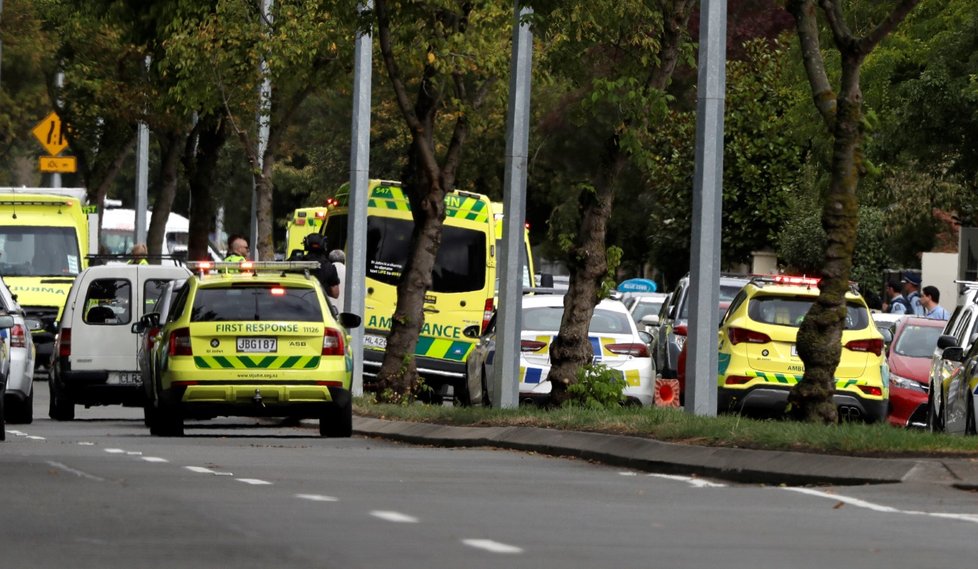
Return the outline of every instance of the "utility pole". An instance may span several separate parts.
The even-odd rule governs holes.
[[[271,82],[268,72],[268,62],[263,58],[260,67],[263,78],[259,96],[259,111],[257,119],[258,123],[257,168],[259,173],[263,172],[264,158],[270,130]],[[259,260],[258,233],[258,195],[257,176],[253,176],[253,186],[250,231],[250,242],[252,249],[252,260]],[[262,0],[263,18],[263,28],[271,24],[273,0]]]

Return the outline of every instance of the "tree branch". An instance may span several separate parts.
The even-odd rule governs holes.
[[[868,53],[874,49],[876,45],[903,21],[909,13],[919,2],[919,0],[903,0],[888,16],[884,21],[879,24],[866,36],[859,41],[859,46],[863,53]]]
[[[804,65],[813,96],[816,108],[821,115],[830,131],[834,128],[836,113],[836,96],[829,82],[820,49],[819,33],[814,0],[788,0],[787,9],[795,19]]]

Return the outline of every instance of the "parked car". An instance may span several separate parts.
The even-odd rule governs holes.
[[[658,316],[669,295],[666,293],[626,293],[622,299],[631,314],[633,319],[640,328],[645,327],[646,331],[650,331],[648,328],[657,327],[658,323]],[[643,320],[647,317],[653,317],[649,320]]]
[[[893,339],[886,352],[889,371],[889,383],[890,387],[888,421],[895,426],[906,427],[926,427],[931,358],[936,347],[937,341],[945,326],[946,321],[913,316],[906,316],[897,322]]]
[[[883,334],[884,340],[884,347],[888,347],[893,339],[897,324],[906,314],[894,314],[876,311],[870,313],[878,330]]]
[[[804,376],[804,365],[798,354],[796,342],[799,326],[819,294],[818,279],[776,275],[769,277],[754,277],[733,300],[720,325],[718,368],[718,412],[739,412],[755,409],[766,413],[783,414],[790,390]],[[867,305],[861,295],[854,289],[845,294],[846,314],[841,337],[842,347],[832,398],[842,418],[876,422],[887,417],[887,383],[888,370],[883,350],[883,336],[872,323]]]
[[[155,302],[152,312],[145,313],[137,322],[132,325],[132,332],[138,335],[137,359],[142,383],[144,390],[144,411],[148,421],[148,416],[151,411],[146,411],[146,406],[151,400],[153,380],[153,368],[152,363],[156,346],[159,339],[162,326],[169,318],[173,301],[186,284],[187,279],[181,278],[167,282]]]
[[[33,422],[33,401],[34,397],[33,382],[35,367],[36,350],[24,310],[16,301],[6,284],[0,278],[0,310],[13,318],[13,324],[5,333],[8,339],[9,359],[10,359],[3,404],[5,408],[6,421],[10,423],[29,424]]]
[[[964,301],[956,308],[939,338],[931,359],[927,412],[927,427],[932,431],[960,434],[967,432],[968,410],[970,406],[973,420],[973,399],[974,386],[969,385],[974,371],[960,369],[965,360],[972,366],[978,364],[974,350],[978,336],[978,282],[964,282]]]
[[[144,313],[153,312],[163,286],[171,280],[188,277],[189,271],[181,266],[123,264],[90,267],[79,274],[69,292],[55,344],[51,365],[49,417],[61,421],[74,419],[76,403],[87,406],[120,404],[128,406],[141,406],[143,402],[143,387],[137,358],[138,338],[132,334],[131,325]]]
[[[6,384],[10,368],[9,337],[9,330],[14,326],[14,317],[8,314],[0,314],[0,441],[5,440],[5,415],[4,404]]]
[[[657,369],[663,378],[678,378],[678,358],[686,339],[687,328],[689,316],[690,288],[690,275],[686,274],[680,281],[671,295],[667,304],[663,305],[659,318],[658,331],[655,337],[654,357]],[[741,275],[722,275],[719,282],[719,304],[718,308],[721,318],[732,300],[750,279]]]
[[[649,334],[639,330],[621,301],[606,299],[596,305],[590,324],[589,337],[594,354],[594,361],[619,372],[626,383],[624,394],[628,403],[652,406],[655,369],[648,348]],[[522,299],[522,321],[520,362],[519,395],[521,402],[541,402],[549,398],[552,384],[546,379],[550,368],[549,347],[558,332],[563,313],[563,295],[537,294]],[[466,378],[467,392],[454,396],[462,404],[488,404],[497,396],[490,391],[495,354],[495,315],[468,358]]]

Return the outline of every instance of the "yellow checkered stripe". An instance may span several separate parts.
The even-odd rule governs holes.
[[[598,357],[598,361],[605,357],[616,357],[617,355],[610,351],[607,346],[617,343],[615,339],[609,337],[589,336],[589,342],[594,352]],[[555,336],[547,335],[542,335],[533,337],[533,339],[546,345],[539,350],[532,353],[535,355],[545,355],[549,354],[549,348]]]
[[[801,381],[804,376],[791,374],[772,373],[753,371],[748,371],[744,374],[748,377],[755,377],[767,382],[788,385],[794,385]],[[846,389],[858,385],[858,380],[854,379],[836,379],[836,389]]]
[[[194,356],[194,362],[197,368],[202,369],[313,369],[318,368],[320,361],[320,356]]]
[[[415,351],[416,355],[440,359],[444,359],[461,362],[465,360],[475,343],[439,338],[420,336]]]

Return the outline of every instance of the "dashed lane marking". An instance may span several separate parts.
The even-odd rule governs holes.
[[[114,454],[124,454],[126,451],[122,449],[114,448],[107,448],[103,450],[107,453]]]
[[[313,494],[296,494],[295,497],[306,500],[318,502],[337,502],[338,498],[330,496]]]
[[[494,553],[505,554],[515,554],[522,553],[523,549],[519,547],[485,539],[463,539],[462,543],[468,546]]]
[[[102,478],[70,467],[61,463],[53,461],[47,461],[47,464],[55,468],[59,469],[79,477],[99,482],[106,481]]]
[[[391,511],[372,511],[370,514],[383,520],[398,523],[417,523],[419,522],[418,518],[397,512]]]
[[[236,478],[235,480],[248,484],[253,485],[270,485],[273,483],[271,482],[259,479],[249,478]]]
[[[726,484],[714,482],[698,478],[686,476],[651,473],[646,476],[652,477],[685,482],[695,487],[702,488],[719,488],[726,487]]]
[[[205,467],[193,466],[185,466],[186,469],[196,473],[208,474],[220,476],[233,476],[232,472],[228,472],[216,471]]]
[[[148,462],[155,463],[165,463],[169,462],[167,459],[159,457],[146,456],[142,456],[141,459]]]

